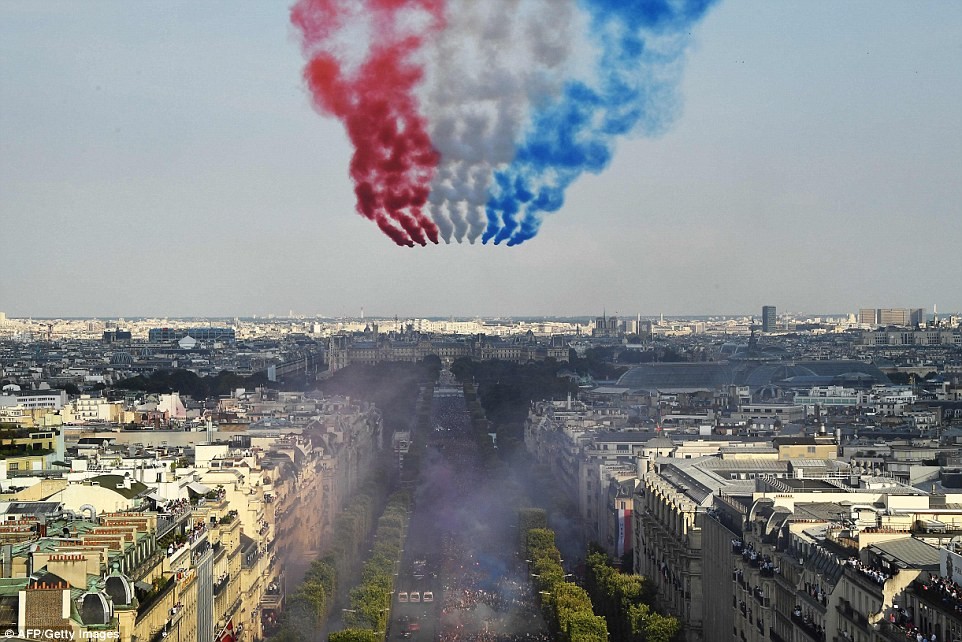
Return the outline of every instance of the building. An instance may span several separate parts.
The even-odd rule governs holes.
[[[536,337],[530,330],[527,334],[510,337],[479,335],[462,336],[453,338],[422,334],[418,332],[382,334],[369,327],[364,333],[357,335],[340,334],[331,337],[327,356],[329,370],[333,372],[352,364],[374,364],[385,361],[418,362],[430,356],[437,356],[446,366],[460,358],[470,358],[482,360],[497,360],[525,363],[550,359],[567,362],[569,357],[569,346],[562,335],[553,335],[546,340]]]
[[[926,320],[925,308],[919,308],[912,309],[904,308],[880,308],[878,309],[860,309],[858,319],[860,324],[882,326],[896,326],[913,327],[925,324]]]
[[[762,311],[762,331],[766,333],[775,332],[777,321],[776,308],[775,306],[763,306]]]
[[[148,330],[148,342],[153,343],[175,343],[188,336],[201,343],[206,344],[217,342],[233,344],[236,340],[234,329],[229,327],[208,327],[176,328],[165,327],[161,328],[152,328]]]

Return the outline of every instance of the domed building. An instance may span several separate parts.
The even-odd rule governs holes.
[[[79,615],[84,625],[91,626],[102,626],[110,623],[113,616],[113,606],[111,601],[106,594],[98,590],[92,589],[84,593],[79,600]]]

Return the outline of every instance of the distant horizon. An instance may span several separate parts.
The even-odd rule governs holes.
[[[619,313],[536,315],[529,314],[473,315],[443,314],[387,315],[383,314],[333,315],[298,313],[292,315],[267,313],[262,315],[150,315],[138,314],[134,315],[50,316],[5,316],[8,321],[126,321],[141,321],[164,320],[181,322],[186,321],[273,321],[296,320],[363,321],[376,320],[401,321],[413,319],[422,319],[436,321],[504,320],[527,321],[549,320],[566,321],[592,321],[602,316],[629,319],[641,318],[647,320],[663,318],[698,320],[761,317],[761,307],[757,312],[705,313],[678,314],[658,313]],[[858,310],[841,312],[776,311],[779,317],[788,316],[811,318],[835,318],[858,314]],[[939,312],[939,317],[946,317],[961,314],[953,311]],[[928,320],[934,316],[930,309],[924,308]]]

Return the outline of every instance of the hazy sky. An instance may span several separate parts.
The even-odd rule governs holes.
[[[0,310],[11,316],[81,316],[302,314],[420,316],[634,314],[758,313],[764,303],[783,311],[846,312],[862,307],[939,307],[939,311],[962,310],[962,2],[720,1],[697,28],[680,92],[684,102],[672,127],[660,138],[622,140],[607,172],[583,177],[569,191],[565,208],[547,218],[537,238],[517,247],[460,244],[398,248],[356,212],[348,168],[352,151],[340,123],[317,115],[301,82],[303,59],[289,16],[290,3],[264,0],[220,2],[59,2],[2,0],[0,12]]]

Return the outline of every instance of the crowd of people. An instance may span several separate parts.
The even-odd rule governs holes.
[[[511,536],[496,529],[488,531],[485,524],[463,524],[455,518],[440,533],[440,619],[438,639],[442,642],[550,642],[554,638],[546,631],[537,597],[531,584],[526,565],[515,557],[506,557],[517,546],[516,542],[496,541]],[[434,399],[433,422],[442,446],[440,451],[448,466],[459,473],[446,478],[446,487],[443,494],[457,505],[475,504],[479,479],[470,473],[479,469],[478,450],[470,435],[470,418],[461,398]]]
[[[192,507],[188,499],[184,498],[172,500],[157,504],[157,509],[160,514],[178,515],[191,510]]]
[[[919,582],[919,589],[933,596],[944,604],[949,609],[957,613],[962,614],[962,587],[951,579],[939,576],[940,575],[930,574],[928,580]]]
[[[881,585],[885,583],[891,576],[880,569],[866,564],[853,556],[846,560],[846,564],[861,574]]]
[[[167,557],[172,557],[175,553],[188,544],[192,545],[206,533],[207,529],[206,521],[198,520],[193,525],[185,534],[185,536],[176,538],[168,544],[166,551]]]

